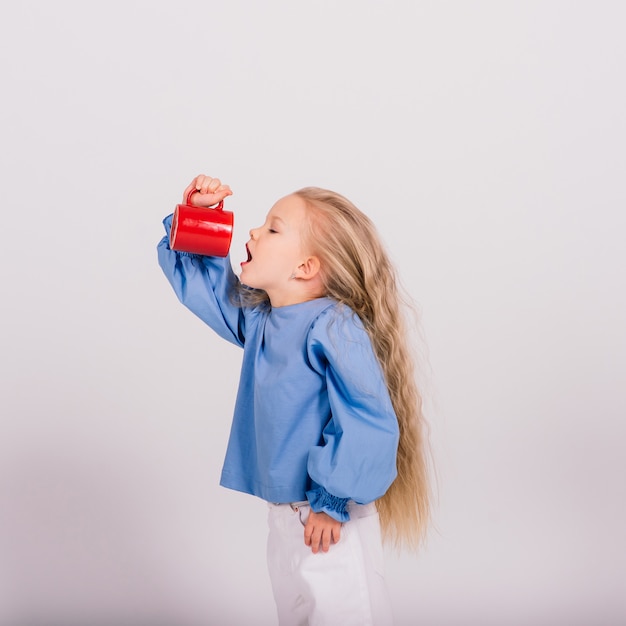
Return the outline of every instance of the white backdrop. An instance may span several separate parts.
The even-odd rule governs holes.
[[[226,206],[237,213],[233,263],[243,259],[247,229],[259,223],[274,200],[306,184],[330,187],[348,196],[377,222],[409,291],[419,305],[430,365],[428,410],[439,477],[436,527],[421,554],[388,554],[388,573],[398,625],[446,626],[623,624],[626,620],[624,463],[626,355],[625,207],[626,9],[621,1],[356,2],[128,2],[19,2],[3,5],[0,26],[2,85],[2,278],[0,481],[0,625],[7,626],[274,624],[274,610],[265,564],[266,508],[262,501],[218,487],[241,355],[179,305],[156,264],[162,217],[173,209],[190,179],[200,171],[219,176],[236,191]]]

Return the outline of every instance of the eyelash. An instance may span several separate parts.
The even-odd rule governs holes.
[[[271,228],[267,230],[270,232],[268,233],[276,233],[279,232]]]

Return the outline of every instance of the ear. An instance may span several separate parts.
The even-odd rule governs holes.
[[[310,280],[314,278],[319,274],[321,266],[320,259],[316,256],[309,256],[298,266],[294,273],[294,278],[305,280]]]

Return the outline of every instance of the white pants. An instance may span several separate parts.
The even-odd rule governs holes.
[[[366,505],[348,504],[350,520],[342,525],[339,543],[331,544],[329,551],[315,554],[304,543],[304,525],[311,510],[307,503],[269,505],[269,532],[267,552],[269,570],[280,626],[390,626],[393,620],[390,601],[384,578],[382,549],[379,517],[374,503]]]

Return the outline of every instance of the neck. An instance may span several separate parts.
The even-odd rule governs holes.
[[[272,308],[288,306],[305,302],[324,297],[325,294],[320,281],[314,280],[304,280],[296,278],[291,280],[290,289],[280,292],[267,292]]]

